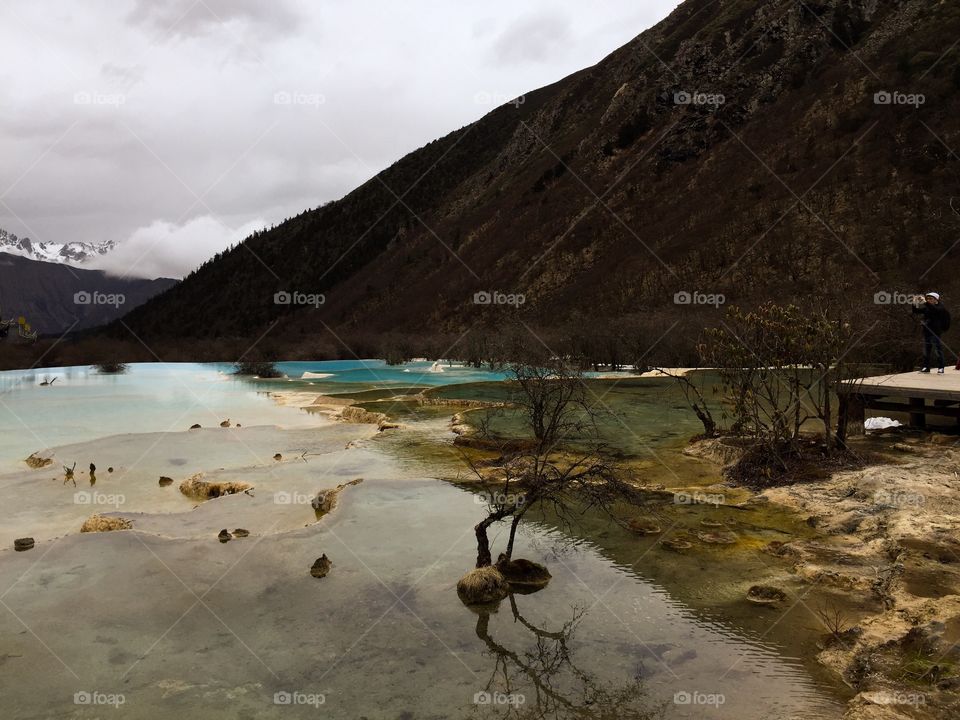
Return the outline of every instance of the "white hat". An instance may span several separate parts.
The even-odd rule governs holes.
[[[935,292],[928,292],[927,294],[926,292],[926,297],[932,297],[940,301],[940,297],[939,293]]]

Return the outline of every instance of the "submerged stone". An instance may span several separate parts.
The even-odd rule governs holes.
[[[39,456],[37,452],[34,452],[23,461],[32,469],[37,469],[49,466],[53,463],[53,459],[50,457]]]
[[[684,538],[671,538],[663,540],[662,545],[667,549],[675,551],[684,551],[692,548],[692,543],[688,540]]]
[[[696,532],[697,538],[702,542],[709,544],[726,545],[735,544],[738,538],[734,533],[727,531],[718,531],[706,532]]]
[[[337,503],[339,495],[345,488],[363,482],[362,478],[358,478],[351,481],[339,485],[332,489],[319,491],[311,501],[311,505],[319,518],[321,516],[333,510]]]
[[[161,476],[159,479],[159,484],[162,488],[170,485],[173,483],[173,479],[169,477],[165,476]]]
[[[231,533],[226,529],[222,529],[217,536],[219,541],[222,543],[226,543],[232,539]]]
[[[771,586],[755,585],[750,587],[747,593],[747,599],[756,604],[770,605],[778,603],[786,599],[786,593],[778,588]]]
[[[659,524],[649,519],[637,518],[628,520],[627,525],[631,532],[642,536],[659,534],[663,531]]]
[[[199,424],[194,424],[189,427],[190,430],[197,429],[201,429],[201,425]]]
[[[244,492],[253,488],[248,483],[236,481],[229,481],[211,482],[202,480],[202,472],[182,481],[179,487],[180,492],[189,497],[200,500],[206,500],[222,496]]]
[[[235,528],[232,533],[235,538],[244,538],[249,536],[250,532],[243,528]]]
[[[19,538],[14,540],[14,547],[16,551],[25,551],[33,548],[35,544],[34,538],[30,537],[23,538]]]
[[[107,532],[121,530],[132,529],[133,525],[132,521],[121,517],[108,517],[97,514],[94,514],[83,523],[80,530],[81,533],[96,532]]]
[[[322,578],[326,576],[332,567],[332,563],[324,553],[323,555],[314,562],[310,570],[311,575],[316,578]]]

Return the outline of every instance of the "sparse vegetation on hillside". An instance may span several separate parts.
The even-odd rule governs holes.
[[[814,4],[769,0],[761,2],[685,3],[661,24],[591,68],[534,93],[410,154],[349,195],[263,231],[206,264],[176,287],[131,314],[126,322],[153,347],[196,337],[213,344],[255,338],[272,325],[270,342],[297,350],[326,336],[325,324],[358,355],[363,333],[391,332],[412,339],[411,354],[425,355],[423,338],[457,337],[474,326],[492,331],[515,314],[541,334],[564,335],[566,327],[597,337],[589,357],[610,366],[639,354],[675,323],[681,323],[664,341],[691,357],[699,331],[683,332],[684,327],[718,326],[723,309],[705,303],[677,304],[677,293],[723,295],[727,302],[796,301],[831,291],[873,321],[891,309],[873,303],[877,291],[914,291],[917,281],[960,298],[960,282],[951,271],[958,218],[951,210],[959,162],[949,148],[960,145],[957,79],[960,75],[960,52],[945,52],[960,31],[960,15],[954,3],[825,1]],[[649,326],[637,353],[616,343],[601,351],[597,324],[631,325],[638,317]],[[278,291],[326,294],[321,307],[273,303]],[[522,305],[474,302],[477,291],[524,294]],[[920,105],[877,102],[877,92],[925,97]],[[699,93],[723,97],[712,104],[679,100]],[[352,356],[335,340],[331,352]]]

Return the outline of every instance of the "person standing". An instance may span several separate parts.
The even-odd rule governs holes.
[[[929,374],[931,367],[931,353],[935,350],[938,363],[938,374],[944,373],[944,357],[941,336],[950,328],[950,315],[938,293],[930,292],[925,295],[925,302],[912,308],[913,314],[921,316],[921,321],[924,343],[924,364],[920,372]]]

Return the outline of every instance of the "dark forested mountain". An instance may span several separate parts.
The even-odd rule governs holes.
[[[416,333],[429,328],[455,333],[499,312],[514,312],[510,294],[524,296],[518,312],[540,326],[598,318],[695,312],[717,315],[709,295],[723,295],[728,303],[765,297],[804,298],[828,289],[846,292],[846,303],[875,312],[875,293],[934,288],[958,296],[959,163],[960,5],[923,0],[687,0],[668,18],[592,67],[535,91],[408,155],[346,196],[255,235],[129,314],[127,322],[147,339],[168,336],[256,337],[277,320],[274,335],[292,337],[322,326]],[[324,304],[304,304],[310,295],[324,295]]]
[[[101,271],[77,268],[58,263],[33,260],[0,251],[0,318],[7,320],[23,316],[33,329],[42,333],[61,333],[68,330],[79,330],[107,323],[173,285],[174,279],[123,279],[110,276]]]

